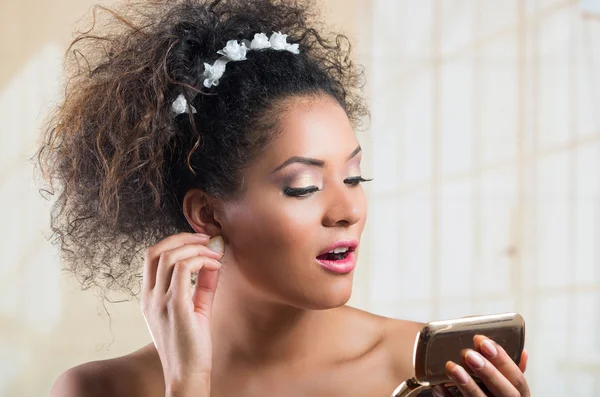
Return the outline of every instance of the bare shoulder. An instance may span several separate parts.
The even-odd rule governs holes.
[[[355,322],[362,323],[364,328],[378,330],[382,339],[382,342],[402,345],[409,343],[411,347],[411,352],[417,334],[423,327],[425,323],[386,317],[345,305],[342,309],[345,316]]]
[[[160,362],[153,347],[147,346],[135,352],[116,358],[85,363],[69,369],[59,376],[52,387],[49,397],[104,397],[108,396],[115,397],[126,396],[130,397],[141,396],[163,396],[164,394],[157,394],[156,390],[164,390],[162,384],[157,384],[157,379],[162,382],[162,376]],[[161,376],[151,376],[156,373]]]
[[[392,352],[391,361],[393,364],[395,373],[403,374],[408,373],[412,375],[414,371],[413,364],[413,355],[415,342],[418,334],[425,325],[424,323],[390,318],[386,318],[384,337],[384,344],[389,351]]]
[[[413,356],[414,345],[417,335],[425,324],[419,322],[390,318],[378,315],[350,307],[346,307],[347,314],[363,324],[364,327],[370,329],[372,334],[376,336],[373,348],[384,352],[390,367],[390,371],[398,376],[404,376],[412,374],[413,370]]]

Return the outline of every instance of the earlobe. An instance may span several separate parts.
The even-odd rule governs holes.
[[[183,202],[183,208],[184,215],[189,224],[196,233],[201,233],[213,236],[217,235],[221,233],[221,226],[215,219],[214,209],[209,198],[205,193],[198,189],[193,189],[186,192]]]

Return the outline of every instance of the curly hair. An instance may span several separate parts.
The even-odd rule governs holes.
[[[95,6],[92,29],[78,34],[67,50],[65,64],[67,76],[64,99],[49,117],[37,158],[51,194],[57,196],[50,216],[54,241],[60,248],[65,268],[75,274],[84,288],[99,286],[105,291],[124,291],[136,296],[139,285],[141,251],[166,236],[191,229],[183,215],[182,203],[186,190],[198,188],[215,197],[230,198],[240,194],[242,171],[277,132],[277,116],[293,96],[330,96],[341,105],[355,127],[367,111],[361,96],[363,72],[351,59],[349,39],[342,35],[324,35],[314,0],[162,0],[126,4],[115,10]],[[284,51],[250,51],[245,61],[230,63],[219,85],[206,90],[203,83],[204,62],[212,63],[228,40],[252,39],[255,33],[280,31],[289,35],[288,42],[300,44],[300,55]],[[170,106],[181,93],[198,112],[173,115]]]

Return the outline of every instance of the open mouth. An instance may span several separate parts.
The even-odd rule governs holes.
[[[346,259],[355,249],[355,247],[338,247],[324,254],[317,256],[317,260],[332,261],[340,261]]]

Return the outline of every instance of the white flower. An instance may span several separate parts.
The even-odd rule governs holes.
[[[299,44],[291,44],[287,43],[287,39],[288,35],[286,34],[282,34],[279,32],[274,32],[269,40],[272,48],[275,50],[283,50],[291,52],[295,54],[300,54],[299,48]]]
[[[298,54],[300,53],[299,48],[299,44],[297,43],[293,44],[287,44],[285,49],[290,52],[295,53],[293,54]]]
[[[287,45],[288,45],[286,41],[287,39],[288,34],[282,34],[279,32],[274,32],[271,36],[270,40],[271,45],[274,50],[286,50]]]
[[[255,33],[254,38],[250,44],[250,49],[254,50],[258,50],[268,48],[272,47],[271,46],[269,39],[266,34],[262,33]]]
[[[189,113],[188,104],[183,94],[179,94],[179,95],[173,103],[171,108],[174,113],[177,114]],[[196,109],[193,106],[189,105],[189,109],[191,107],[192,113],[197,113]]]
[[[204,87],[210,88],[219,84],[219,80],[223,75],[225,71],[225,65],[230,61],[222,57],[217,60],[213,65],[207,64],[209,63],[204,63],[205,68],[204,75],[205,78],[204,83]]]
[[[295,54],[299,54],[299,44],[288,44],[287,39],[288,35],[280,32],[274,32],[269,39],[265,33],[256,33],[252,41],[242,39],[241,43],[236,40],[229,40],[226,46],[221,50],[216,52],[222,56],[215,61],[213,65],[204,62],[205,69],[203,75],[204,79],[203,84],[206,88],[210,88],[214,86],[218,86],[219,82],[225,71],[227,63],[231,61],[241,61],[246,60],[247,51],[252,50],[257,50],[269,48],[280,51],[283,50],[291,52]],[[178,98],[173,104],[173,111],[181,113],[187,104],[181,100],[185,101],[185,98]]]
[[[226,46],[221,50],[217,51],[217,53],[223,55],[227,57],[233,61],[239,61],[246,60],[247,46],[243,43],[240,45],[237,40],[229,40]]]

